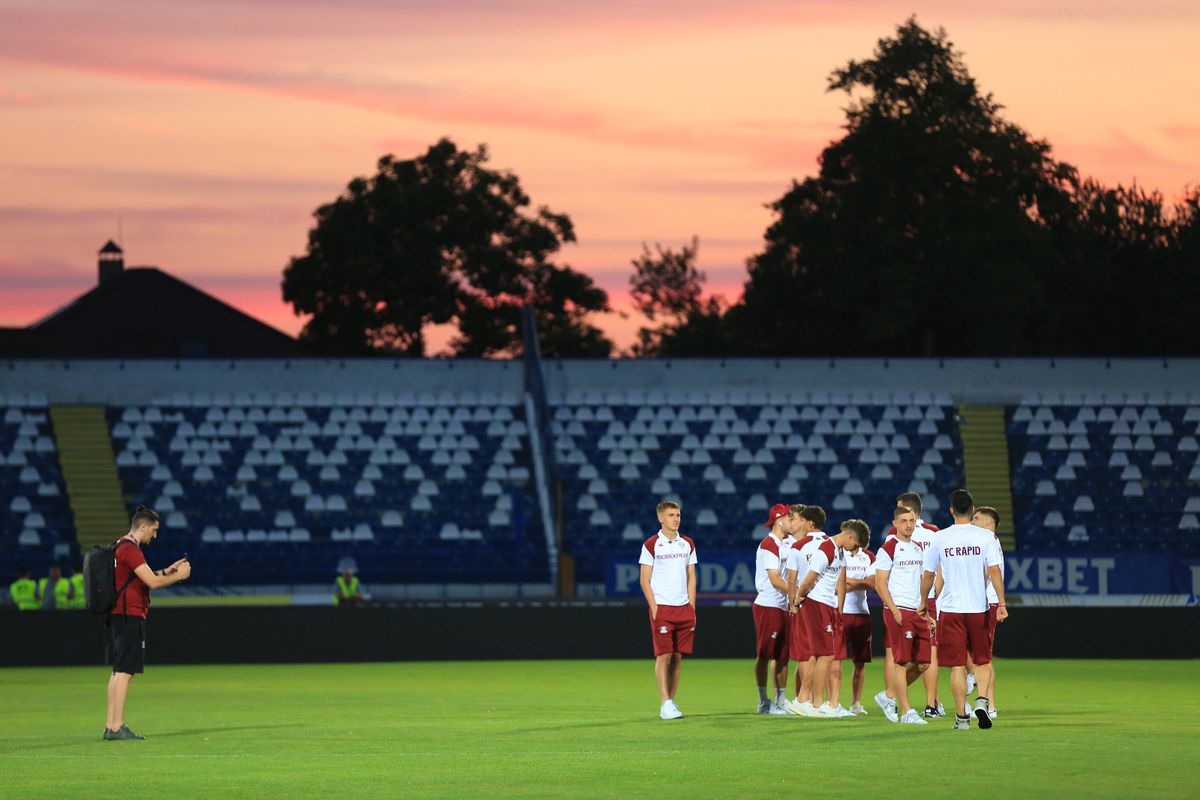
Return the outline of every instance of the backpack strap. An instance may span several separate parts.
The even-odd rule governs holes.
[[[120,599],[129,585],[136,576],[136,575],[131,569],[129,577],[121,587],[114,598],[113,604],[114,614],[118,599]],[[122,544],[137,544],[131,540],[122,538],[113,546],[113,553],[115,559],[116,552]],[[125,609],[126,613],[122,616],[127,616],[127,598],[125,598]]]

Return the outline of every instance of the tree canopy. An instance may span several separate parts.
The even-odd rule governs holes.
[[[487,168],[487,149],[460,150],[451,140],[442,139],[417,158],[400,161],[389,155],[379,159],[377,175],[352,179],[343,195],[316,210],[305,255],[292,258],[283,275],[283,297],[298,313],[313,315],[300,334],[301,342],[315,353],[346,355],[385,353],[424,356],[426,325],[453,323],[459,328],[450,345],[457,356],[515,355],[521,351],[520,307],[532,303],[539,326],[540,345],[545,356],[608,355],[613,345],[588,319],[588,314],[609,311],[608,295],[587,276],[555,261],[564,244],[576,241],[571,218],[543,207],[530,211],[530,200],[513,173]]]
[[[1004,118],[1001,105],[979,88],[943,30],[929,32],[911,18],[879,42],[871,58],[852,62],[830,74],[828,89],[848,96],[844,134],[821,152],[818,173],[797,182],[769,207],[774,213],[761,251],[749,259],[743,298],[715,321],[695,312],[645,333],[661,353],[669,353],[691,319],[721,331],[706,348],[711,355],[725,354],[731,341],[746,355],[966,355],[1188,353],[1200,352],[1200,342],[1182,304],[1200,290],[1200,252],[1196,247],[1196,189],[1175,210],[1167,209],[1160,195],[1079,180],[1076,168],[1052,157],[1050,145]],[[1154,322],[1131,332],[1114,318],[1123,311]]]

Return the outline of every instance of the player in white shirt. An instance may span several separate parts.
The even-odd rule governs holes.
[[[656,507],[661,529],[643,543],[639,560],[641,588],[648,603],[653,645],[656,659],[655,673],[661,700],[660,719],[675,719],[683,716],[675,701],[679,684],[682,655],[692,653],[696,620],[696,549],[693,540],[680,534],[681,510],[679,504],[664,500]]]
[[[786,707],[789,713],[805,716],[818,716],[816,706],[820,704],[820,691],[818,691],[815,706],[813,702],[813,672],[816,660],[811,651],[803,613],[799,613],[793,606],[789,612],[789,655],[796,664],[795,675],[795,697]],[[789,551],[787,559],[787,597],[794,597],[797,588],[808,570],[808,563],[812,553],[827,537],[823,530],[827,515],[819,505],[799,506],[797,516],[795,541]]]
[[[970,728],[970,716],[963,714],[966,703],[966,667],[968,650],[976,664],[981,695],[974,706],[980,729],[992,728],[988,699],[982,694],[990,685],[991,661],[991,638],[988,631],[988,600],[986,585],[989,580],[995,589],[997,598],[997,622],[1007,618],[1003,580],[1000,570],[1001,555],[998,541],[994,534],[971,523],[975,510],[973,498],[966,489],[957,489],[951,495],[950,509],[955,525],[939,531],[935,544],[925,550],[922,580],[922,595],[934,586],[937,569],[941,568],[943,585],[938,594],[937,619],[941,662],[951,668],[951,686],[955,703],[955,730],[965,730]],[[923,595],[919,612],[926,613],[927,599]]]
[[[828,702],[817,705],[820,695],[827,685],[830,671],[835,661],[839,661],[845,649],[842,627],[842,615],[846,594],[845,550],[864,546],[870,542],[870,529],[863,520],[852,519],[842,523],[838,534],[821,542],[810,555],[807,572],[796,590],[793,603],[802,613],[812,655],[816,660],[812,675],[812,702],[819,716],[834,717],[847,717],[855,715],[841,706],[838,697],[831,692]]]
[[[1000,514],[996,508],[988,506],[978,506],[972,519],[972,523],[996,534],[1000,523]],[[986,586],[989,606],[988,614],[989,630],[992,640],[993,655],[994,657],[994,641],[998,600],[995,589],[989,582]],[[989,716],[994,720],[998,715],[995,696],[996,688],[995,661],[993,657],[990,687],[980,687],[980,695],[987,697],[989,704]],[[967,695],[971,694],[975,681],[973,680],[976,666],[968,653],[968,680]],[[1003,578],[1005,572],[1003,552],[1001,547],[1000,571]]]
[[[874,588],[875,554],[865,546],[846,551],[847,594],[843,614],[843,627],[846,644],[846,654],[853,664],[852,683],[852,703],[848,709],[853,713],[864,716],[868,713],[860,702],[865,682],[865,665],[871,661],[872,632],[869,607],[867,601],[867,590]]]
[[[893,518],[895,534],[887,539],[876,555],[875,563],[876,575],[875,588],[884,605],[885,638],[892,656],[888,661],[885,676],[886,690],[875,697],[889,721],[910,724],[927,724],[926,720],[910,706],[907,687],[928,668],[931,656],[929,620],[916,612],[921,600],[921,580],[924,558],[922,549],[913,537],[916,526],[916,514],[911,508],[902,505],[896,507]],[[900,713],[895,710],[898,702]]]
[[[784,564],[793,539],[791,534],[796,518],[787,504],[775,504],[770,510],[764,526],[769,532],[760,543],[756,551],[755,568],[755,585],[758,593],[752,607],[756,636],[755,676],[759,695],[758,713],[785,715],[786,687],[788,664],[787,584],[784,575]],[[767,694],[767,675],[774,661],[775,700],[771,700]]]
[[[945,717],[944,708],[938,697],[939,672],[938,651],[938,634],[935,626],[930,633],[931,654],[929,667],[923,674],[922,678],[926,693],[926,707],[924,713],[925,718]],[[904,492],[897,497],[897,504],[911,508],[917,516],[913,539],[924,551],[929,547],[939,529],[936,525],[927,522],[922,518],[923,500],[918,492]],[[930,618],[936,618],[935,594],[932,590],[928,595]]]

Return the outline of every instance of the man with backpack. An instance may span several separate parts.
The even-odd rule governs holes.
[[[159,528],[158,514],[140,505],[132,517],[130,531],[110,548],[115,563],[114,578],[115,592],[109,618],[113,672],[108,685],[107,721],[103,736],[104,740],[138,740],[146,738],[133,732],[124,722],[124,710],[129,684],[134,675],[144,672],[145,628],[150,601],[149,590],[169,586],[190,577],[191,568],[186,556],[165,569],[152,572],[141,550],[154,540]]]

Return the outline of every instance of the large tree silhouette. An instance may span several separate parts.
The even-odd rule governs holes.
[[[777,354],[930,354],[1035,352],[1042,346],[1043,324],[1048,305],[1043,276],[1057,256],[1052,237],[1060,218],[1071,215],[1076,170],[1051,158],[1049,145],[1004,119],[991,95],[982,93],[942,30],[931,33],[910,19],[891,37],[880,40],[872,59],[851,62],[831,75],[829,89],[850,96],[844,135],[821,154],[819,174],[796,184],[771,206],[777,217],[766,233],[765,249],[749,261],[744,296],[727,320],[750,352]]]
[[[416,159],[381,158],[376,176],[352,179],[343,195],[316,210],[305,255],[292,258],[283,275],[283,296],[299,314],[311,314],[300,339],[314,353],[360,355],[383,352],[419,356],[425,354],[424,328],[430,324],[457,323],[460,333],[451,343],[456,354],[475,356],[512,355],[520,352],[520,305],[533,303],[540,326],[540,342],[545,355],[608,355],[612,344],[587,320],[589,314],[609,311],[607,295],[586,276],[554,261],[563,244],[576,240],[570,218],[542,207],[530,212],[530,200],[513,173],[486,168],[487,149],[461,150],[450,139],[442,139]]]

